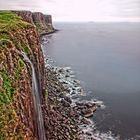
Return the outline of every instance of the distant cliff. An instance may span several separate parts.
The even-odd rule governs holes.
[[[55,30],[52,24],[52,16],[50,15],[44,15],[43,13],[39,12],[35,12],[33,13],[29,11],[12,11],[15,12],[19,17],[20,15],[23,19],[24,20],[27,22],[28,22],[35,26],[37,30],[39,33],[40,34],[50,33],[55,31]]]
[[[44,61],[42,52],[39,40],[39,37],[34,24],[36,24],[32,18],[33,16],[31,12],[15,12],[23,17],[25,21],[14,13],[6,11],[0,11],[0,140],[33,140],[40,139],[38,130],[37,125],[37,115],[35,105],[33,98],[34,98],[33,93],[34,92],[32,88],[33,84],[32,75],[33,71],[29,62],[23,57],[22,53],[23,51],[31,61],[34,67],[37,78],[38,87],[41,100],[41,105],[43,101],[44,74]],[[39,19],[38,23],[43,23]],[[47,32],[48,30],[43,29]],[[44,28],[48,28],[47,26]]]

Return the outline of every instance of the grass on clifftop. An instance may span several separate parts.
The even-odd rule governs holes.
[[[9,11],[0,11],[0,32],[3,31],[17,30],[19,28],[24,28],[30,25],[29,23],[23,21],[21,17],[17,16],[16,14]]]
[[[27,44],[25,46],[24,40],[18,40],[17,37],[14,36],[10,33],[12,32],[23,29],[24,31],[26,28],[27,27],[32,27],[32,25],[31,24],[24,21],[23,21],[21,17],[16,15],[15,13],[8,11],[0,11],[0,48],[7,46],[8,42],[9,43],[13,44],[12,43],[18,47],[18,48],[22,47],[22,50],[26,53],[30,52],[29,51],[28,47],[26,46]]]

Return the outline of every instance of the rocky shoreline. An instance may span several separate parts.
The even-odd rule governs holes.
[[[77,99],[82,90],[78,82],[74,81],[71,81],[70,83],[70,79],[68,73],[70,74],[70,72],[69,68],[62,68],[54,67],[47,65],[46,68],[47,85],[48,97],[48,103],[50,106],[50,110],[54,112],[56,122],[59,123],[56,125],[57,131],[56,129],[56,134],[57,134],[55,138],[53,137],[48,139],[56,139],[60,140],[64,139],[68,140],[69,139],[73,140],[76,139],[81,139],[79,136],[80,132],[82,135],[82,132],[79,126],[81,125],[79,124],[86,124],[92,123],[83,116],[88,116],[92,115],[96,108],[96,105],[93,103],[79,103],[74,100],[72,100],[71,96],[77,96]],[[88,109],[87,106],[91,106],[91,109],[93,109],[93,111]],[[53,131],[53,135],[55,131],[53,128],[51,128],[49,129]],[[65,80],[66,76],[68,80],[67,81]],[[53,115],[52,117],[49,118],[53,118]],[[60,125],[60,130],[59,128]]]
[[[80,98],[84,93],[85,92],[82,87],[79,81],[74,79],[74,75],[73,72],[70,67],[57,67],[50,64],[51,59],[47,57],[46,66],[45,64],[46,83],[46,87],[47,89],[46,93],[49,112],[51,112],[50,116],[48,121],[47,119],[48,113],[46,116],[45,120],[47,120],[46,122],[46,126],[45,126],[48,131],[46,132],[50,135],[48,139],[53,140],[53,139],[62,140],[62,139],[67,140],[92,140],[105,138],[105,133],[104,135],[98,134],[100,133],[96,131],[95,125],[91,118],[96,110],[97,109],[103,106],[102,102],[98,101],[81,101]],[[114,139],[111,135],[109,139],[108,137],[108,140],[112,140]]]
[[[46,35],[49,35],[55,33],[59,31],[58,29],[53,29],[53,30],[49,32],[43,33],[40,34],[40,38]]]

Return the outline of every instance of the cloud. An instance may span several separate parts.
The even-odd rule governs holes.
[[[40,11],[48,14],[52,14],[55,20],[112,20],[116,19],[120,20],[124,19],[128,20],[135,20],[133,19],[139,20],[140,18],[140,0],[41,0],[37,1],[33,0],[8,0],[8,2],[5,0],[1,1],[0,2],[0,9],[12,9],[23,10]]]
[[[34,10],[42,8],[42,6],[44,3],[44,2],[48,3],[44,0],[40,0],[38,1],[32,0],[10,0],[6,1],[0,1],[0,9],[8,9],[6,10],[13,9],[28,10],[33,10],[36,9]]]

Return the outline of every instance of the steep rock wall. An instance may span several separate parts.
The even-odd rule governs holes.
[[[19,17],[17,15],[10,12],[0,12],[0,122],[1,120],[0,127],[0,138],[9,140],[10,139],[21,139],[33,140],[38,139],[38,134],[36,124],[36,120],[35,109],[33,103],[32,89],[31,70],[31,66],[23,58],[20,51],[24,51],[33,63],[35,67],[36,72],[38,76],[38,80],[40,93],[41,98],[43,99],[42,93],[44,85],[44,62],[38,35],[36,31],[34,26],[24,21]],[[27,15],[31,16],[30,11]],[[30,17],[30,23],[32,21]],[[29,18],[24,18],[27,20]],[[24,14],[21,15],[25,16]]]
[[[50,15],[44,15],[46,24],[47,24],[49,32],[53,31],[54,29],[52,22],[52,16]]]
[[[12,11],[14,12],[19,16],[21,16],[24,20],[25,21],[30,23],[34,25],[34,23],[32,17],[32,12],[30,11]]]
[[[50,15],[45,15],[44,14],[46,23],[52,25],[52,16]]]
[[[35,12],[34,14],[33,12],[33,20],[36,26],[39,33],[43,33],[48,32],[48,28],[46,23],[45,18],[43,14],[39,12]]]
[[[39,34],[42,34],[54,32],[55,30],[52,24],[52,19],[51,15],[44,15],[43,13],[39,12],[35,12],[33,13],[29,11],[12,11],[17,14],[17,15],[22,17],[24,21],[28,22],[35,26]]]

